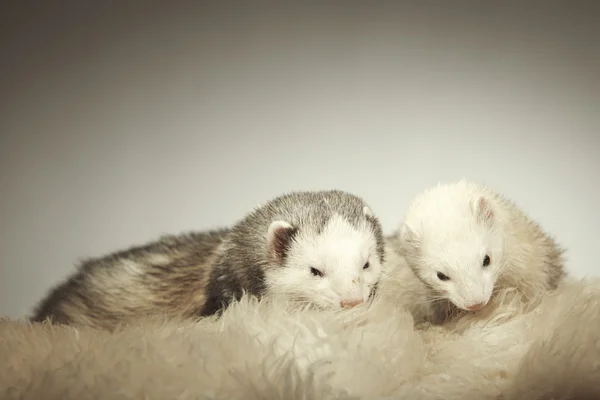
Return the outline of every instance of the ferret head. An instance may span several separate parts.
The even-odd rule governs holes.
[[[437,297],[447,299],[460,309],[473,311],[481,309],[490,301],[502,263],[502,234],[501,223],[491,198],[475,193],[471,195],[459,186],[441,186],[426,193],[417,199],[409,209],[406,220],[401,229],[402,249],[407,262],[419,278],[434,291]]]
[[[285,206],[293,208],[293,212],[277,212],[278,218],[273,218],[265,232],[267,257],[268,263],[265,269],[265,282],[269,293],[282,295],[287,298],[326,308],[348,308],[366,302],[374,292],[380,279],[383,260],[383,237],[380,224],[367,205],[357,197],[338,191],[326,191],[328,192],[304,193],[305,197],[294,198],[295,204],[289,203]]]

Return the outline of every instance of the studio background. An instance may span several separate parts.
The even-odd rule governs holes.
[[[285,5],[281,2],[104,2],[100,3],[7,1],[2,3],[0,158],[0,315],[17,318],[28,315],[47,290],[73,272],[78,259],[96,256],[158,238],[161,234],[213,228],[234,223],[257,204],[290,190],[345,189],[364,197],[380,217],[387,234],[397,228],[412,197],[428,186],[465,177],[485,183],[514,200],[567,248],[568,270],[576,276],[597,275],[600,270],[597,254],[600,231],[600,136],[600,35],[598,6],[593,1],[557,2],[406,2],[311,2]]]

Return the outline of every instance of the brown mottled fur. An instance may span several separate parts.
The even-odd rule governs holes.
[[[122,321],[141,316],[158,313],[167,313],[172,316],[195,316],[205,303],[205,289],[208,283],[213,265],[218,255],[218,248],[230,230],[226,229],[212,231],[163,236],[157,241],[116,252],[103,257],[85,260],[74,274],[64,282],[54,288],[35,310],[32,321],[42,321],[48,317],[57,323],[85,325],[112,329]]]
[[[511,200],[483,185],[462,180],[457,184],[463,184],[473,193],[485,195],[494,209],[494,217],[502,222],[504,229],[502,271],[495,285],[495,291],[514,288],[527,300],[533,300],[541,293],[554,290],[566,275],[564,264],[564,250],[553,237],[544,231],[540,224],[534,221]],[[388,275],[397,274],[387,286],[392,290],[409,291],[413,294],[403,294],[413,302],[410,306],[420,318],[439,323],[443,323],[451,319],[461,317],[469,313],[458,308],[447,300],[428,301],[427,299],[438,297],[435,289],[420,278],[418,272],[420,265],[420,239],[409,236],[404,237],[399,230],[386,238],[388,258],[396,260],[388,263]]]

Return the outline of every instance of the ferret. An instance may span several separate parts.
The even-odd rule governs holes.
[[[284,194],[254,209],[232,227],[203,232],[164,236],[154,242],[120,251],[95,259],[84,260],[75,272],[63,283],[53,289],[34,311],[33,321],[51,320],[63,324],[82,324],[111,329],[118,324],[149,314],[163,314],[169,316],[200,317],[218,315],[235,300],[239,300],[244,294],[260,298],[265,295],[282,296],[288,300],[322,308],[350,308],[366,302],[375,295],[384,261],[384,239],[380,222],[362,198],[340,190],[300,191]]]
[[[425,290],[424,294],[434,308],[431,322],[442,322],[449,316],[480,310],[486,306],[496,291],[507,288],[516,288],[525,300],[531,299],[545,291],[554,290],[566,274],[564,268],[564,249],[534,221],[529,217],[512,201],[481,184],[462,179],[448,184],[440,184],[423,192],[414,198],[409,207],[398,232],[386,241],[395,249]],[[405,278],[408,271],[403,271]]]

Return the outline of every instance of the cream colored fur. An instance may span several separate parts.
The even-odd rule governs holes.
[[[415,316],[421,317],[422,311],[426,311],[427,319],[442,323],[459,315],[467,313],[470,305],[486,304],[499,291],[515,289],[526,299],[533,300],[543,293],[553,290],[564,277],[564,249],[538,223],[533,220],[511,200],[483,185],[463,179],[449,183],[441,183],[418,194],[411,202],[398,231],[386,239],[388,250],[393,249],[403,257],[403,263],[413,272],[401,271],[402,283],[420,294],[428,291],[430,301],[430,309],[424,309],[423,303],[416,305],[421,309]]]
[[[0,323],[0,399],[287,399],[529,399],[578,399],[600,397],[600,281],[566,280],[555,292],[538,298],[535,306],[523,303],[516,292],[506,291],[497,295],[487,314],[466,317],[452,326],[413,326],[413,318],[403,307],[402,298],[383,291],[370,307],[362,306],[343,311],[294,310],[274,300],[257,303],[244,300],[228,309],[221,320],[208,319],[200,322],[181,322],[139,321],[111,333],[94,329],[29,324],[6,320]]]

